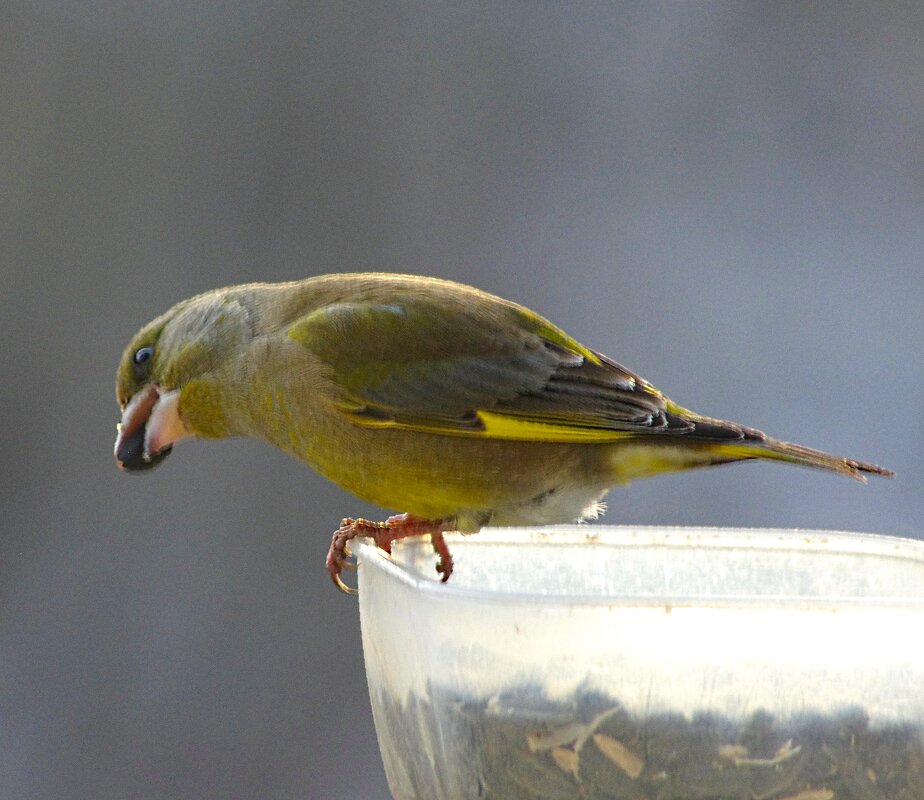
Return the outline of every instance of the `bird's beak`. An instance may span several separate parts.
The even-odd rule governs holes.
[[[174,443],[192,435],[180,416],[179,409],[179,390],[163,391],[157,385],[152,384],[138,392],[124,408],[115,445],[114,453],[119,468],[128,471],[148,470],[162,461],[170,451]]]

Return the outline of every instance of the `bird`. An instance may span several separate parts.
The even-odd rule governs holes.
[[[429,534],[443,582],[452,574],[453,563],[444,532],[474,533],[486,526],[528,526],[582,521],[598,516],[609,489],[640,478],[694,468],[763,459],[829,470],[864,482],[867,474],[892,477],[894,473],[882,467],[775,439],[752,427],[699,414],[679,405],[626,366],[582,344],[541,315],[521,305],[467,285],[434,277],[371,272],[328,274],[284,283],[251,283],[212,290],[181,301],[140,329],[126,346],[117,369],[116,398],[121,410],[114,455],[121,470],[141,473],[161,463],[176,443],[191,438],[257,437],[277,446],[361,499],[400,512],[382,522],[346,517],[332,536],[325,567],[335,585],[350,593],[340,574],[351,565],[349,543],[356,536],[369,537],[387,553],[396,539]]]

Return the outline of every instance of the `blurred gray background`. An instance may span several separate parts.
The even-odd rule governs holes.
[[[607,522],[822,527],[921,536],[924,517],[922,393],[924,386],[924,6],[918,3],[259,3],[37,2],[6,2],[0,23],[0,504],[0,798],[387,798],[363,674],[356,601],[334,591],[322,567],[331,531],[344,514],[381,515],[259,441],[184,444],[161,469],[139,478],[117,472],[111,454],[117,416],[112,380],[121,349],[137,327],[181,298],[219,285],[354,270],[402,271],[456,278],[527,304],[642,374],[685,406],[763,428],[774,435],[889,465],[900,477],[865,487],[830,475],[772,465],[747,465],[640,482],[610,495]]]

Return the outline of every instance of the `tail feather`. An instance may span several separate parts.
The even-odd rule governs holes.
[[[709,451],[723,460],[764,459],[774,460],[828,470],[843,474],[865,483],[867,473],[888,478],[894,477],[895,472],[874,464],[831,454],[815,449],[771,438],[759,430],[716,419],[692,417],[693,429],[685,436],[710,442]]]
[[[864,483],[868,480],[864,473],[877,475],[889,478],[894,477],[894,472],[874,464],[831,454],[803,446],[768,438],[761,445],[739,444],[718,445],[716,449],[721,456],[746,459],[750,458],[775,460],[833,471],[850,477]]]

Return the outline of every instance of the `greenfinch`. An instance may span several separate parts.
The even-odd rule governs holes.
[[[370,503],[405,512],[382,523],[345,519],[333,536],[327,560],[328,573],[339,587],[352,536],[370,536],[386,551],[397,538],[429,533],[444,581],[452,571],[452,559],[441,534],[445,531],[475,532],[487,524],[506,526],[563,523],[595,517],[609,488],[640,477],[737,461],[767,459],[826,469],[865,481],[863,473],[892,476],[881,467],[773,439],[756,429],[690,412],[621,364],[583,345],[541,316],[518,304],[465,285],[437,278],[375,273],[325,275],[295,282],[250,284],[214,290],[183,301],[142,328],[126,347],[117,371],[116,394],[122,413],[114,453],[119,466],[128,471],[146,470],[162,461],[175,443],[187,438],[260,437],[302,460],[326,477]]]

